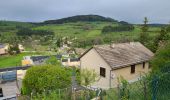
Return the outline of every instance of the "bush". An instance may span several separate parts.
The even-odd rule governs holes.
[[[45,65],[47,66],[43,66],[31,67],[31,68],[27,70],[25,77],[23,81],[23,85],[22,90],[23,94],[25,94],[30,95],[33,91],[37,93],[41,93],[46,90],[52,90],[65,88],[70,86],[71,82],[71,72],[70,70],[66,70],[66,69],[59,66]]]
[[[19,36],[29,36],[36,35],[43,36],[52,35],[53,37],[54,33],[53,31],[43,30],[33,30],[29,28],[20,28],[16,34]]]
[[[170,62],[170,42],[168,43],[163,47],[159,49],[156,53],[154,58],[151,62],[151,66],[153,67],[153,70],[159,70],[159,69],[164,67],[166,64]]]
[[[103,27],[102,32],[103,33],[116,32],[126,31],[130,31],[134,30],[134,26],[129,24],[125,25],[120,25],[115,27],[111,26],[107,26]]]

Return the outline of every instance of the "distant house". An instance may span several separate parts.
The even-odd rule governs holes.
[[[0,44],[0,55],[3,55],[8,53],[8,48],[10,47],[6,44]]]
[[[118,83],[117,80],[118,78],[122,76],[123,77],[130,82],[132,82],[137,81],[140,77],[142,75],[145,73],[148,73],[150,70],[149,65],[149,61],[154,55],[151,51],[138,42],[132,42],[128,43],[121,43],[109,45],[101,45],[95,46],[86,51],[80,58],[80,68],[83,69],[91,69],[95,70],[98,75],[100,75],[100,80],[92,85],[95,87],[97,87],[106,89],[114,87],[116,87]]]
[[[68,59],[63,59],[61,60],[61,64],[64,66],[70,66],[79,67],[80,66],[80,62],[78,58],[66,58]]]
[[[8,54],[8,50],[10,46],[9,44],[1,44],[0,42],[0,55],[3,55]],[[25,50],[23,46],[24,45],[19,44],[18,47],[21,53],[22,52]]]
[[[24,45],[19,44],[18,47],[21,53],[22,52],[26,49],[22,46]]]

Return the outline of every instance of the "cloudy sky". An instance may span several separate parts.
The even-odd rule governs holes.
[[[22,21],[37,22],[52,19],[56,19],[71,16],[78,15],[95,14],[113,18],[117,20],[122,20],[127,21],[133,23],[141,23],[144,17],[147,16],[150,21],[150,23],[169,23],[170,21],[170,0],[0,0],[0,20],[9,20]]]

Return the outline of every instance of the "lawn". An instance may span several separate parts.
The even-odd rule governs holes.
[[[23,53],[19,54],[10,56],[12,55],[8,55],[0,56],[0,68],[5,68],[10,67],[21,66],[21,61],[23,58],[23,56],[27,56],[36,55],[43,54],[41,53]]]

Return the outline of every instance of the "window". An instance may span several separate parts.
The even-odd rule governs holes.
[[[100,76],[105,77],[106,71],[106,69],[101,67],[100,68]]]
[[[131,65],[131,72],[132,74],[135,73],[135,65]]]
[[[145,62],[143,62],[143,70],[145,67]]]

